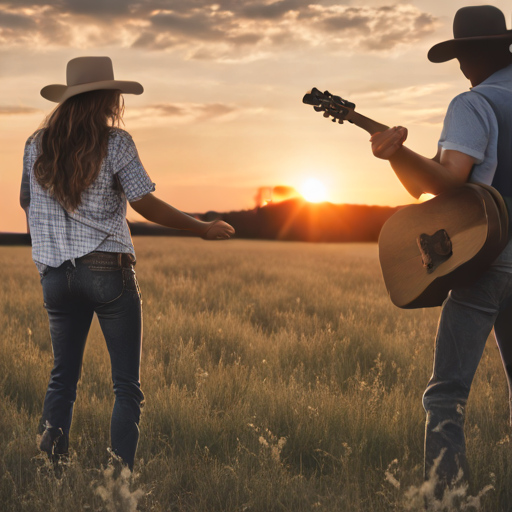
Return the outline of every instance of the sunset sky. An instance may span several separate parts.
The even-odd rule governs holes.
[[[24,142],[55,105],[40,97],[40,88],[53,83],[65,84],[66,61],[79,56],[111,56],[116,79],[140,81],[146,90],[141,96],[126,95],[125,127],[133,136],[143,163],[156,185],[156,195],[187,212],[223,211],[253,207],[258,187],[285,185],[299,188],[313,177],[325,185],[329,202],[394,205],[412,202],[386,163],[372,157],[367,133],[352,125],[333,125],[300,101],[304,93],[313,86],[328,90],[356,103],[359,112],[391,126],[399,124],[409,127],[408,147],[433,157],[448,102],[470,84],[461,74],[456,61],[432,65],[425,56],[433,44],[451,38],[453,14],[459,7],[486,3],[454,0],[279,0],[220,0],[216,2],[201,0],[0,0],[0,231],[25,231],[24,213],[18,205]],[[510,29],[511,3],[504,1],[486,2],[502,9]],[[127,218],[137,219],[131,209]]]

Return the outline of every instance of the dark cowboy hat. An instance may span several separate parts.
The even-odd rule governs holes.
[[[482,6],[475,6],[463,7],[457,11],[454,18],[453,27],[454,39],[439,43],[432,47],[428,53],[428,59],[432,62],[438,63],[447,61],[456,57],[458,49],[462,47],[468,42],[512,41],[512,30],[507,30],[505,18],[501,10],[493,6],[487,5]]]

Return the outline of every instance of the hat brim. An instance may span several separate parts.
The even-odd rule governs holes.
[[[428,58],[431,62],[438,63],[445,62],[457,57],[458,50],[464,45],[469,42],[478,42],[508,40],[512,42],[512,30],[505,32],[507,33],[491,36],[478,36],[453,39],[436,44],[428,51]]]
[[[143,93],[144,90],[142,85],[138,82],[128,81],[108,80],[106,81],[92,82],[73,86],[69,86],[56,84],[45,86],[40,92],[41,96],[46,99],[53,102],[60,103],[75,95],[96,90],[120,90],[122,93],[139,95]]]

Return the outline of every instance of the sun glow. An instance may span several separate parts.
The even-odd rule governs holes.
[[[327,197],[326,187],[319,181],[315,179],[311,178],[304,183],[301,188],[301,193],[304,198],[309,202],[317,203],[325,201]]]

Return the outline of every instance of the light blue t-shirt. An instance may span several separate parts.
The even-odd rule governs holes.
[[[497,166],[498,123],[492,108],[485,98],[471,91],[467,91],[456,96],[451,102],[447,111],[439,143],[442,148],[448,150],[455,150],[473,157],[475,161],[469,181],[491,185]],[[512,65],[498,71],[472,90],[477,91],[482,90],[483,95],[489,86],[506,89],[512,93]],[[512,273],[512,238],[502,253],[494,263],[493,267]]]

